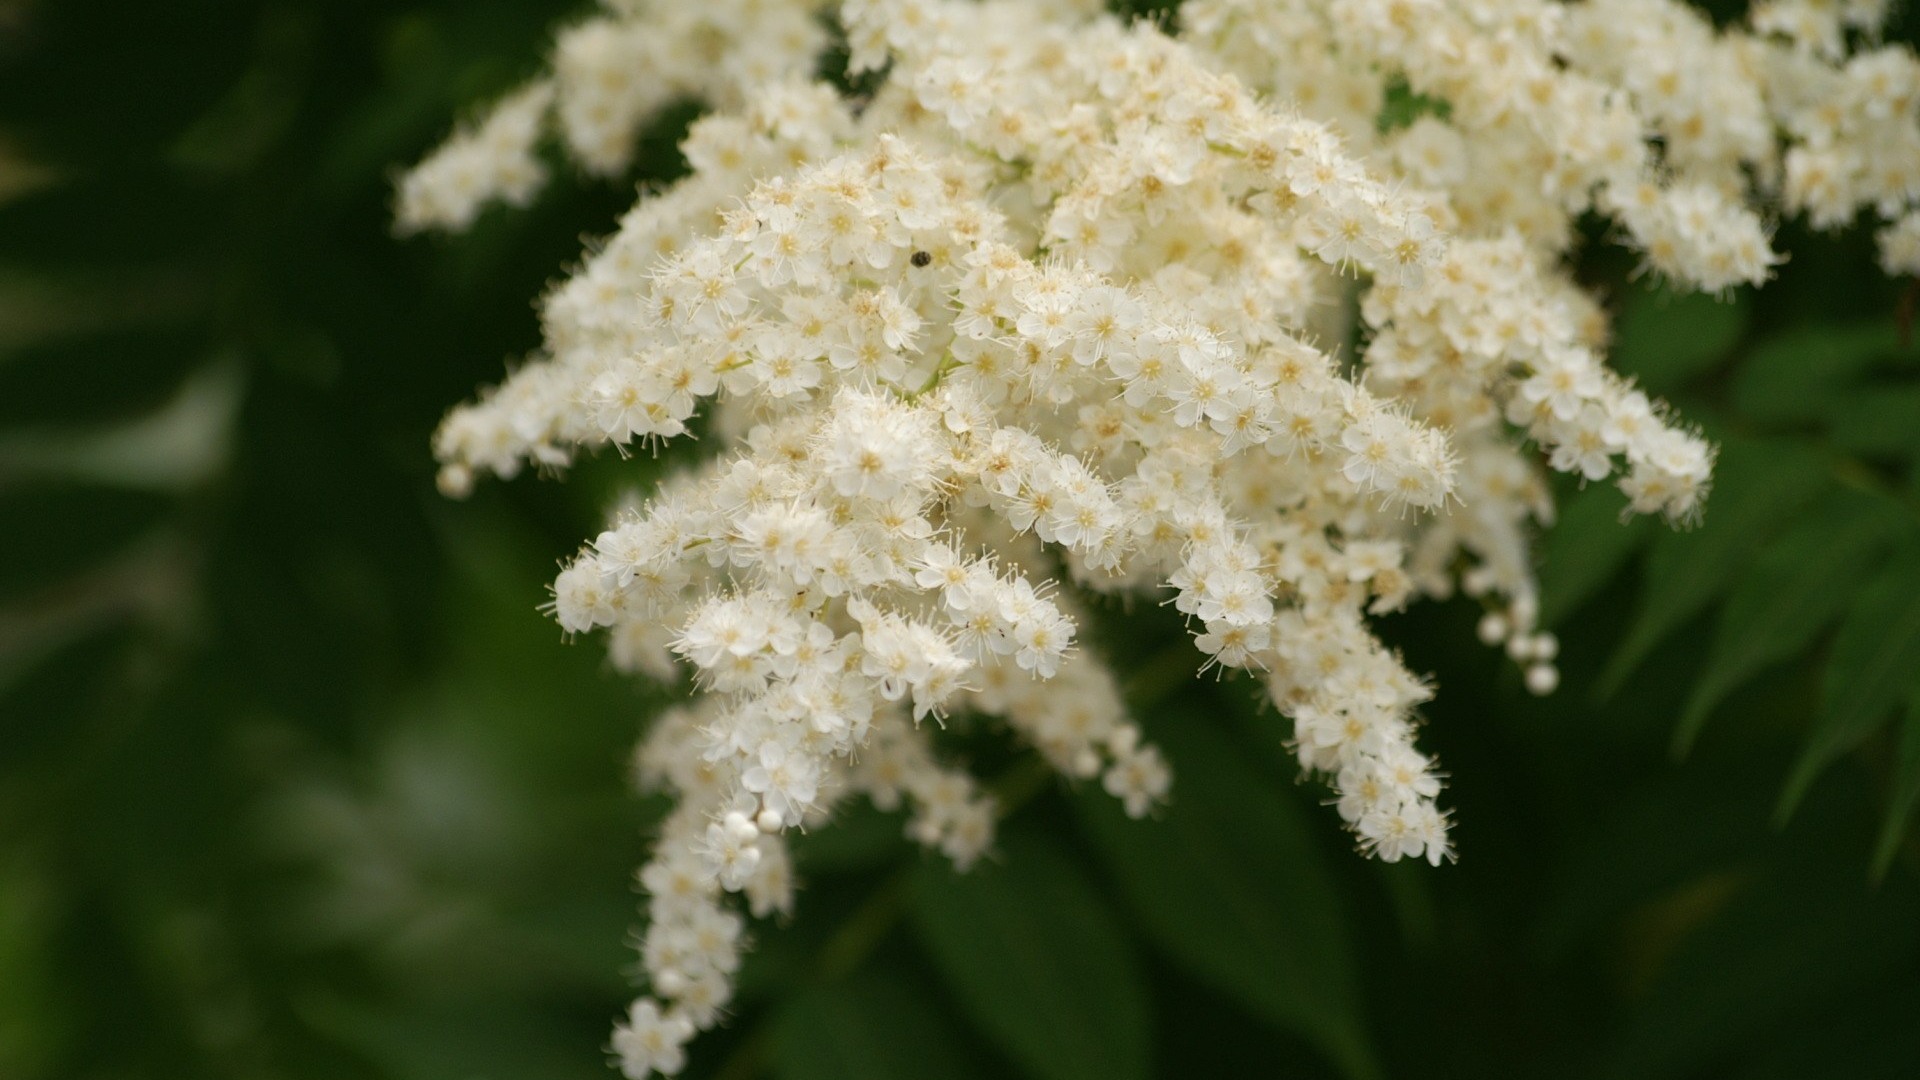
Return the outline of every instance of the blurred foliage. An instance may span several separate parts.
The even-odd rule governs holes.
[[[607,673],[592,644],[568,646],[535,610],[554,565],[592,531],[601,506],[657,468],[647,460],[588,462],[563,486],[526,479],[448,506],[433,493],[426,438],[441,412],[537,341],[529,301],[633,196],[630,185],[563,180],[528,213],[494,213],[460,240],[395,242],[387,233],[388,179],[464,111],[533,69],[548,26],[578,5],[546,0],[188,0],[178,3],[0,2],[0,1075],[13,1080],[127,1077],[603,1078],[605,1034],[629,993],[632,872],[659,807],[626,792],[625,752],[661,696]],[[1283,749],[1284,727],[1245,682],[1191,682],[1180,628],[1163,613],[1109,607],[1087,643],[1132,673],[1128,697],[1176,765],[1176,801],[1155,822],[1125,823],[1102,794],[1050,781],[993,729],[960,722],[951,734],[1011,807],[999,858],[961,879],[903,842],[898,820],[866,810],[801,841],[802,900],[791,921],[760,926],[731,1024],[694,1045],[691,1077],[1230,1076],[1911,1077],[1920,1069],[1920,851],[1906,826],[1920,797],[1920,410],[1908,285],[1878,279],[1863,235],[1822,240],[1785,230],[1793,258],[1764,295],[1669,297],[1598,246],[1580,268],[1621,310],[1617,361],[1722,442],[1720,482],[1700,529],[1617,524],[1618,495],[1572,488],[1541,556],[1566,679],[1554,700],[1527,698],[1511,665],[1475,644],[1470,604],[1428,605],[1383,629],[1442,689],[1424,739],[1449,767],[1461,862],[1439,869],[1359,860]],[[642,180],[675,170],[673,124],[653,134]]]
[[[1621,311],[1614,362],[1707,429],[1721,446],[1706,527],[1675,532],[1642,527],[1607,533],[1599,520],[1619,511],[1619,495],[1598,487],[1576,495],[1546,552],[1544,584],[1559,622],[1643,556],[1635,615],[1594,688],[1604,699],[1678,636],[1703,642],[1673,739],[1676,754],[1686,756],[1717,714],[1746,715],[1743,690],[1773,672],[1803,718],[1802,744],[1779,790],[1776,817],[1785,823],[1834,761],[1862,747],[1886,806],[1871,863],[1876,878],[1897,858],[1920,788],[1920,353],[1909,341],[1915,292],[1826,266],[1827,281],[1811,280],[1809,268],[1790,266],[1766,293],[1808,307],[1807,293],[1828,296],[1808,317],[1759,318],[1755,296],[1737,295],[1728,303],[1639,290]],[[1797,237],[1806,263],[1846,257],[1847,246]],[[1870,297],[1867,305],[1834,290],[1841,283]]]

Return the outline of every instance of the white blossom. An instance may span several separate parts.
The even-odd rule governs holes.
[[[399,181],[399,228],[465,228],[489,200],[526,203],[545,177],[537,152],[547,132],[587,171],[617,173],[643,124],[680,96],[709,105],[681,145],[692,173],[641,200],[540,303],[543,345],[495,388],[449,414],[434,439],[448,493],[611,446],[625,453],[699,433],[710,452],[628,509],[558,574],[550,610],[569,634],[607,628],[616,665],[665,679],[691,674],[694,699],[657,717],[635,759],[638,779],[675,797],[640,876],[650,919],[640,947],[649,985],[612,1044],[628,1076],[675,1072],[693,1031],[719,1022],[745,940],[731,893],[756,917],[791,909],[794,883],[785,831],[825,825],[849,797],[907,811],[906,835],[966,867],[990,849],[996,807],[966,770],[943,761],[933,731],[953,713],[993,714],[1066,777],[1095,781],[1139,817],[1169,798],[1172,766],[1129,719],[1113,672],[1082,640],[1077,590],[1160,596],[1187,620],[1203,667],[1258,679],[1361,850],[1384,859],[1452,857],[1438,765],[1416,746],[1416,711],[1433,692],[1368,630],[1367,616],[1459,591],[1484,605],[1478,636],[1506,650],[1536,694],[1555,689],[1554,638],[1540,632],[1531,537],[1553,517],[1544,469],[1618,483],[1635,512],[1694,518],[1710,487],[1714,448],[1604,364],[1605,311],[1566,271],[1581,216],[1596,213],[1660,276],[1709,293],[1764,282],[1779,260],[1762,207],[1779,206],[1823,228],[1874,215],[1888,273],[1920,273],[1920,64],[1906,48],[1873,44],[1885,4],[1767,0],[1737,27],[1717,28],[1677,0],[1187,0],[1178,37],[1076,0],[845,0],[837,5],[766,0],[606,0],[604,11],[559,33],[549,73],[514,93]],[[854,102],[810,76],[826,43],[819,7],[833,7],[871,93]],[[1417,115],[1382,124],[1393,86],[1412,90]]]

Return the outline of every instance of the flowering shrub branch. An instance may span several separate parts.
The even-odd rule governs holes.
[[[641,202],[542,304],[544,350],[441,426],[434,443],[447,493],[602,447],[658,444],[699,426],[721,450],[618,517],[556,579],[552,612],[568,633],[606,629],[616,665],[667,681],[690,675],[695,698],[657,719],[637,755],[638,779],[677,798],[640,876],[650,900],[642,954],[650,988],[613,1039],[628,1076],[677,1072],[692,1033],[720,1022],[745,940],[732,893],[756,916],[790,908],[794,888],[784,832],[824,824],[847,798],[910,808],[909,836],[966,867],[990,847],[995,807],[966,771],[943,760],[928,726],[959,710],[1000,717],[1065,777],[1098,782],[1137,818],[1167,798],[1170,766],[1128,718],[1111,672],[1075,642],[1086,616],[1067,589],[1169,596],[1211,667],[1249,672],[1289,719],[1300,764],[1330,782],[1337,812],[1368,854],[1443,862],[1451,853],[1435,763],[1415,745],[1415,711],[1432,690],[1369,632],[1366,617],[1461,589],[1486,604],[1481,636],[1508,649],[1538,694],[1555,688],[1554,637],[1539,631],[1529,537],[1553,515],[1541,466],[1619,485],[1635,511],[1687,522],[1701,512],[1714,450],[1602,363],[1607,319],[1564,269],[1581,214],[1604,214],[1655,273],[1704,292],[1763,282],[1777,261],[1761,211],[1774,206],[1834,227],[1873,207],[1889,272],[1920,270],[1919,64],[1903,49],[1845,50],[1881,17],[1876,5],[1763,5],[1747,30],[1720,30],[1668,0],[1456,4],[1445,0],[1197,0],[1182,7],[1180,37],[1069,1],[850,0],[838,6],[854,69],[876,80],[859,100],[808,77],[827,42],[813,4],[742,0],[686,5],[624,1],[559,36],[552,67],[401,180],[400,228],[464,228],[488,201],[527,202],[545,179],[537,144],[550,123],[588,171],[619,171],[644,120],[686,94],[713,105],[683,143],[691,174]],[[1389,131],[1376,123],[1396,85],[1445,106]]]

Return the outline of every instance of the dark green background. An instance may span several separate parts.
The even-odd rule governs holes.
[[[607,673],[595,642],[567,644],[534,607],[609,498],[653,473],[650,461],[594,460],[559,484],[528,477],[449,504],[434,494],[427,438],[439,415],[538,341],[530,300],[632,199],[632,185],[562,176],[531,211],[489,214],[470,236],[396,241],[388,234],[389,180],[464,112],[534,70],[549,27],[575,3],[15,0],[0,7],[0,1076],[15,1080],[127,1077],[603,1077],[606,1032],[631,993],[632,874],[659,806],[626,792],[626,751],[660,696]],[[1616,525],[1617,495],[1566,490],[1569,527],[1544,543],[1550,612],[1565,642],[1563,690],[1545,703],[1526,698],[1513,667],[1472,640],[1476,610],[1459,600],[1385,621],[1382,631],[1442,688],[1422,738],[1448,771],[1460,862],[1440,868],[1364,862],[1281,747],[1285,729],[1247,682],[1186,683],[1180,628],[1156,612],[1107,610],[1088,643],[1131,671],[1133,706],[1173,759],[1175,799],[1155,823],[1124,824],[1103,796],[1038,777],[993,729],[960,723],[950,740],[1015,804],[996,862],[961,880],[898,838],[900,822],[864,812],[801,843],[804,892],[792,920],[760,926],[731,1023],[693,1045],[689,1076],[1134,1078],[1203,1076],[1908,1077],[1920,1074],[1920,854],[1898,830],[1920,789],[1920,713],[1912,708],[1920,638],[1920,383],[1898,328],[1904,286],[1878,277],[1864,232],[1826,240],[1783,229],[1793,259],[1766,292],[1717,306],[1644,288],[1597,224],[1579,271],[1624,310],[1618,360],[1725,443],[1720,488],[1699,531]],[[687,108],[650,136],[640,179],[670,175]],[[1744,650],[1764,661],[1713,708],[1702,687]],[[171,415],[183,438],[127,443],[129,427]],[[1694,698],[1707,724],[1682,760],[1674,736]],[[1789,816],[1780,803],[1797,761],[1811,782]]]

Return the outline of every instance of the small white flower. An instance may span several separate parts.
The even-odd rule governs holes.
[[[655,1073],[665,1076],[676,1075],[685,1065],[684,1045],[694,1033],[694,1024],[674,1012],[663,1013],[656,1002],[643,998],[632,1003],[627,1021],[614,1027],[610,1049],[618,1057],[622,1074],[630,1080],[643,1080]]]

